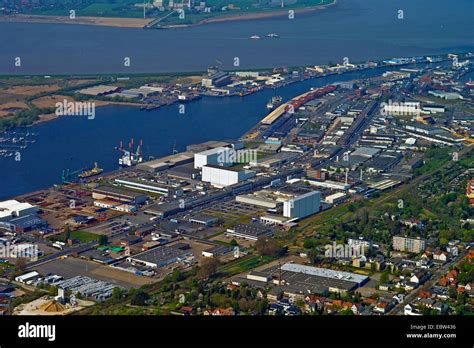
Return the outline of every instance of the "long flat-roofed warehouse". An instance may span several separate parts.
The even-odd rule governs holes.
[[[184,250],[173,247],[168,247],[164,246],[162,247],[158,247],[148,250],[127,258],[127,261],[134,263],[138,263],[147,266],[147,267],[158,268],[183,259],[192,253],[188,250]]]
[[[183,192],[180,187],[175,187],[171,185],[167,185],[162,183],[159,183],[144,179],[140,180],[136,179],[115,179],[115,183],[121,186],[133,189],[133,190],[142,191],[169,196],[177,195],[181,195]]]
[[[92,197],[94,200],[94,205],[101,208],[110,209],[118,211],[130,213],[131,212],[136,211],[137,207],[136,206],[143,203],[147,200],[147,195],[129,190],[113,186],[108,186],[104,185],[93,189],[92,193]]]
[[[257,224],[253,223],[254,224],[239,224],[232,228],[227,229],[226,235],[234,237],[243,238],[249,240],[257,240],[260,238],[271,236],[274,234],[274,230],[270,227]]]
[[[262,124],[266,125],[270,125],[273,123],[283,115],[286,111],[289,106],[290,105],[286,103],[279,106],[265,117],[261,122]]]
[[[235,283],[248,282],[251,286],[262,287],[271,287],[274,285],[279,286],[284,293],[289,296],[313,294],[321,294],[327,291],[331,292],[342,293],[353,290],[361,286],[367,282],[369,278],[366,276],[348,272],[337,271],[333,270],[291,263],[287,263],[279,267],[278,265],[270,267],[259,272],[259,277],[250,274],[245,277],[236,277],[231,280]]]
[[[35,214],[38,212],[39,208],[30,204],[26,202],[20,202],[16,200],[8,200],[0,202],[0,221],[8,221],[16,217],[26,216],[31,214]]]
[[[37,216],[39,211],[39,207],[30,204],[26,202],[20,202],[16,200],[9,200],[0,202],[0,229],[5,229],[11,231],[23,232],[47,225],[47,222]]]
[[[141,163],[137,165],[137,169],[152,173],[156,173],[167,169],[172,167],[181,165],[193,162],[194,158],[194,152],[186,151],[154,160]]]
[[[111,199],[119,201],[126,202],[134,204],[140,204],[145,202],[147,198],[146,194],[138,193],[133,191],[111,186],[102,185],[104,186],[99,186],[93,190],[92,197],[96,200],[100,200]]]
[[[162,204],[156,204],[152,205],[145,210],[145,214],[153,215],[162,218],[175,214],[184,210],[184,208],[180,207],[179,203],[172,201],[174,202],[169,202]]]
[[[108,94],[113,93],[119,90],[119,87],[115,86],[107,85],[96,85],[98,86],[94,86],[86,88],[80,90],[79,93],[87,95],[95,96],[99,96]]]

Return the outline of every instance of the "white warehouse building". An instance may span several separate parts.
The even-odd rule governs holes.
[[[393,116],[402,115],[409,115],[416,116],[420,115],[421,111],[421,107],[419,102],[393,102],[389,101],[389,103],[383,103],[382,112],[381,110],[382,115],[388,115]]]
[[[229,153],[233,151],[233,148],[223,147],[219,147],[200,152],[194,154],[194,168],[199,169],[206,165],[212,165],[229,166],[233,164],[232,162],[228,161],[229,157]]]
[[[202,182],[208,182],[215,186],[222,187],[233,185],[251,178],[255,176],[256,172],[254,171],[238,169],[239,170],[213,165],[206,165],[202,167]]]
[[[284,202],[283,211],[283,216],[290,218],[298,218],[300,219],[316,213],[320,210],[321,199],[321,195],[320,191],[312,191],[289,200]]]
[[[29,215],[38,213],[39,207],[30,204],[26,202],[20,202],[16,200],[9,200],[0,202],[0,221],[7,222],[15,218]]]

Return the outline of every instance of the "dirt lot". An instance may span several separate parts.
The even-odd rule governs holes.
[[[96,80],[87,80],[83,79],[71,80],[58,80],[60,79],[45,80],[45,83],[31,84],[22,84],[24,81],[20,79],[9,78],[5,79],[0,79],[0,86],[5,86],[0,88],[0,117],[10,116],[20,109],[28,109],[28,105],[25,103],[27,98],[42,93],[49,93],[59,90],[64,87],[72,87],[82,85],[82,84],[94,82]],[[32,103],[39,107],[54,107],[54,104],[59,100],[50,100],[51,96],[37,99]],[[61,95],[60,101],[64,101],[65,97]],[[43,121],[51,119],[51,117],[45,117]],[[66,100],[71,100],[68,96]]]
[[[204,258],[202,255],[202,251],[212,248],[214,245],[198,241],[192,240],[180,240],[177,242],[181,243],[185,243],[190,245],[192,250],[192,252],[198,262],[199,262]],[[172,245],[177,243],[175,243],[171,244],[168,245],[170,246],[174,246]]]
[[[73,102],[74,98],[68,96],[60,95],[55,95],[57,94],[50,96],[46,96],[35,99],[31,102],[36,106],[42,108],[55,107],[55,104],[59,102],[62,103],[65,99],[69,102]]]
[[[10,87],[5,90],[2,91],[2,93],[19,95],[22,96],[31,96],[39,93],[56,91],[57,90],[61,88],[59,85],[53,84],[55,85],[32,85],[16,86]]]
[[[0,117],[2,117],[15,114],[13,113],[15,112],[9,109],[16,109],[14,110],[21,109],[26,109],[29,107],[23,102],[19,101],[15,101],[13,102],[2,103],[0,110]]]
[[[15,15],[17,16],[0,17],[0,21],[23,22],[55,23],[74,24],[96,25],[105,26],[122,27],[137,28],[141,28],[150,22],[150,19],[136,18],[99,17],[78,17],[72,21],[68,16],[53,16],[31,15]]]
[[[199,76],[193,76],[179,77],[175,79],[177,80],[173,82],[175,83],[187,84],[191,83],[195,84],[196,83],[200,83],[203,77],[198,75]]]
[[[375,293],[377,292],[376,286],[378,285],[378,281],[372,278],[370,278],[370,279],[364,286],[357,289],[358,292],[362,294],[361,295],[365,297],[369,297]]]
[[[244,238],[230,237],[226,236],[225,233],[223,233],[221,234],[210,239],[210,240],[215,241],[219,241],[227,243],[229,243],[233,240],[231,239],[235,239],[239,245],[239,246],[247,248],[249,248],[255,244],[255,241],[243,239]]]
[[[66,222],[73,226],[72,218],[78,215],[99,217],[98,213],[95,212],[96,208],[94,207],[90,191],[87,190],[77,185],[70,185],[62,190],[48,189],[37,192],[24,197],[25,200],[32,204],[40,206],[43,213],[42,218],[46,220],[54,229],[62,229]],[[106,216],[115,216],[121,213],[108,211]],[[75,208],[70,205],[73,199]],[[82,225],[77,227],[86,228]]]
[[[122,286],[128,289],[133,288],[131,287],[137,288],[146,284],[152,283],[157,280],[151,278],[140,276],[104,265],[78,258],[69,257],[65,259],[57,259],[37,267],[36,269],[39,273],[44,274],[51,273],[61,275],[67,279],[80,275],[87,276],[96,279],[105,281]]]
[[[66,96],[58,94],[53,94],[55,95],[41,97],[36,99],[34,99],[32,103],[36,106],[41,108],[54,107],[56,103],[63,103],[65,99],[69,102],[73,102],[76,100],[70,96]],[[111,104],[115,104],[113,102],[98,100],[91,100],[88,102],[95,103],[95,107],[102,106]],[[131,103],[131,105],[135,105],[135,103]],[[120,103],[123,104],[128,104],[126,103]],[[118,102],[115,103],[119,104]]]

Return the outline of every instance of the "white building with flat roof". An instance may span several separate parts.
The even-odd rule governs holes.
[[[420,102],[393,102],[389,101],[389,103],[383,103],[381,114],[384,115],[396,116],[401,115],[401,116],[406,115],[404,116],[410,115],[415,116],[420,115],[421,111]]]
[[[212,165],[206,165],[202,167],[202,182],[208,182],[215,186],[219,187],[223,187],[239,183],[251,178],[255,176],[257,172],[248,170],[240,169],[234,169]]]
[[[229,153],[234,150],[227,147],[218,147],[200,152],[194,154],[194,168],[199,169],[206,165],[212,165],[229,166],[234,163],[226,160],[230,157]]]
[[[319,212],[321,203],[321,193],[318,191],[313,191],[307,193],[288,200],[284,202],[283,209],[283,216],[290,218],[303,218],[316,213]]]
[[[351,185],[349,184],[338,182],[326,180],[327,181],[304,180],[307,182],[312,186],[320,187],[329,189],[336,190],[346,191],[350,189]]]
[[[14,218],[20,217],[28,215],[35,214],[38,212],[39,208],[38,206],[34,206],[26,202],[20,202],[16,200],[9,200],[0,202],[0,222],[7,222]]]
[[[338,204],[342,202],[347,198],[347,194],[343,192],[339,192],[332,194],[325,197],[324,201],[330,204]]]
[[[364,275],[361,275],[349,272],[339,271],[329,269],[303,265],[292,263],[287,263],[281,266],[282,271],[287,271],[321,277],[342,280],[350,281],[356,283],[360,286],[365,283],[368,279],[368,277]]]

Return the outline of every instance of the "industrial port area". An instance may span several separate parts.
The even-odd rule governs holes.
[[[1,309],[4,314],[64,315],[74,312],[87,314],[262,315],[445,315],[473,313],[474,297],[472,286],[472,211],[474,203],[473,157],[472,152],[474,123],[473,82],[462,78],[472,72],[471,54],[395,59],[356,65],[313,66],[293,71],[279,67],[270,74],[253,72],[224,73],[213,66],[200,83],[174,90],[152,85],[126,90],[106,83],[77,90],[82,95],[141,99],[144,111],[167,98],[178,103],[202,96],[237,96],[327,74],[343,74],[348,71],[384,67],[375,77],[345,81],[311,89],[292,99],[272,98],[267,106],[267,115],[239,139],[209,141],[187,146],[185,151],[149,160],[142,155],[143,143],[137,140],[117,146],[117,171],[105,172],[96,164],[90,169],[74,172],[64,171],[57,185],[0,202],[1,243],[8,252],[1,257]]]
[[[388,1],[370,0],[226,0],[142,0],[0,0],[0,50],[0,348],[32,345],[140,347],[146,345],[237,345],[280,346],[472,347],[472,320],[474,312],[474,43],[473,0]]]

